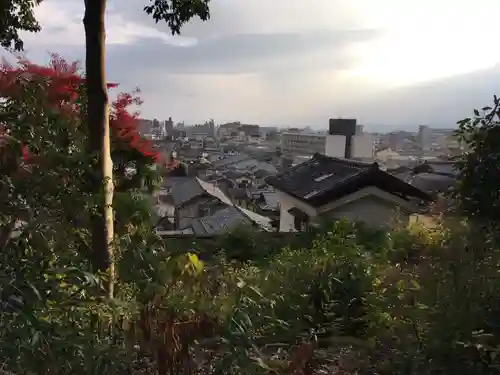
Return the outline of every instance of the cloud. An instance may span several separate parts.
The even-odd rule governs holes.
[[[143,12],[137,1],[111,1],[106,18],[108,80],[121,82],[123,90],[140,86],[145,100],[144,111],[147,116],[163,118],[171,116],[191,122],[213,117],[221,121],[235,119],[262,123],[291,121],[319,103],[332,88],[331,83],[337,74],[353,63],[349,50],[351,44],[369,40],[377,36],[378,30],[332,28],[323,15],[333,9],[323,0],[311,0],[322,7],[312,7],[307,18],[300,12],[301,8],[280,0],[272,4],[258,0],[251,6],[241,1],[214,0],[211,20],[205,24],[195,22],[186,26],[183,37],[172,37],[164,25],[155,23]],[[45,1],[36,13],[44,29],[39,35],[27,35],[27,56],[38,61],[43,61],[48,51],[57,52],[71,60],[84,58],[84,32],[82,24],[83,9],[82,2],[71,0]],[[261,22],[256,23],[257,12],[261,12]]]
[[[475,9],[470,0],[461,3],[459,14],[470,14],[474,30],[456,29],[456,17],[438,15],[446,10],[448,5],[436,7],[427,0],[412,0],[402,5],[394,0],[310,0],[212,0],[210,21],[203,23],[196,19],[183,27],[181,36],[172,36],[164,22],[155,23],[142,9],[150,0],[109,0],[106,16],[108,79],[120,83],[123,90],[141,87],[144,101],[144,116],[162,119],[170,117],[192,123],[214,118],[218,122],[237,120],[253,123],[288,126],[299,125],[326,128],[329,116],[357,117],[363,123],[381,128],[399,126],[413,127],[420,123],[452,124],[474,106],[482,105],[482,98],[489,99],[495,87],[483,84],[500,71],[493,69],[481,72],[483,78],[467,74],[421,85],[412,85],[416,80],[435,79],[445,73],[455,74],[477,70],[479,60],[486,66],[493,66],[498,57],[495,49],[483,55],[484,59],[473,54],[465,58],[456,59],[464,42],[491,34],[495,24],[480,22],[485,13],[495,14],[494,9],[472,12],[467,9]],[[43,26],[42,33],[25,36],[28,57],[39,62],[47,61],[47,52],[58,52],[69,60],[84,60],[83,0],[45,0],[35,13]],[[408,87],[392,88],[398,79]],[[452,48],[447,59],[442,44]]]
[[[127,65],[160,71],[166,74],[184,74],[188,73],[205,74],[227,74],[252,73],[283,70],[310,69],[341,69],[349,62],[346,47],[349,43],[365,39],[373,36],[371,31],[338,32],[326,30],[315,32],[300,33],[243,34],[201,39],[196,44],[185,47],[172,46],[157,38],[141,39],[133,43],[112,45],[108,47],[109,58],[120,62],[127,61]]]
[[[350,5],[351,0],[310,0],[306,2],[297,0],[212,0],[210,4],[211,19],[207,22],[202,22],[196,19],[184,26],[181,32],[183,36],[199,38],[239,34],[295,32],[300,31],[324,29],[335,29],[342,30],[348,28],[362,28],[363,26],[357,18],[354,10]],[[125,19],[154,27],[163,32],[170,32],[162,22],[154,24],[149,16],[142,11],[142,5],[135,0],[122,0],[112,3],[111,12],[119,14]],[[144,4],[150,2],[144,0]]]

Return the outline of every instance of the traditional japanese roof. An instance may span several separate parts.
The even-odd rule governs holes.
[[[331,157],[319,154],[315,154],[312,159],[300,164],[277,176],[271,176],[266,179],[267,183],[277,189],[308,203],[313,206],[318,207],[332,201],[353,193],[363,188],[372,186],[405,199],[418,199],[426,201],[432,201],[430,195],[415,187],[380,169],[378,164]]]

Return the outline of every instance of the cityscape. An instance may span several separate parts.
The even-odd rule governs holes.
[[[500,14],[500,2],[489,0],[438,1],[354,0],[0,0],[0,155],[0,375],[452,375],[494,375],[500,370],[500,101],[497,82],[500,71],[500,56],[495,45],[500,26],[491,16]]]
[[[163,235],[184,234],[207,235],[221,234],[244,222],[253,223],[267,231],[295,231],[301,228],[286,223],[290,208],[285,211],[287,196],[272,179],[278,174],[285,176],[308,165],[317,158],[322,158],[325,170],[315,170],[310,173],[325,175],[323,183],[335,180],[336,168],[345,168],[345,162],[359,162],[369,165],[376,164],[380,170],[419,190],[425,198],[444,192],[455,183],[454,159],[464,151],[456,137],[454,129],[441,129],[420,125],[413,131],[396,131],[388,133],[369,133],[354,119],[330,119],[323,130],[314,131],[310,128],[286,128],[268,127],[238,122],[218,124],[213,120],[197,125],[189,126],[170,118],[166,121],[139,119],[139,127],[143,136],[151,140],[160,154],[160,167],[164,174],[163,189],[156,193],[155,209],[158,216],[157,230]],[[376,226],[390,217],[366,216],[366,208],[359,208],[362,216],[356,219],[365,221],[370,217],[375,217]],[[420,209],[415,206],[409,213],[409,219],[419,213]],[[315,184],[312,180],[308,189],[312,191]],[[413,173],[419,169],[426,173]],[[183,196],[192,191],[193,196]],[[179,201],[179,192],[183,195]]]

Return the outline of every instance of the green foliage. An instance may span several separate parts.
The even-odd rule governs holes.
[[[498,196],[498,183],[500,159],[500,147],[497,140],[500,135],[500,99],[495,96],[493,107],[485,107],[480,111],[474,109],[474,116],[460,121],[457,134],[460,140],[468,150],[457,162],[457,168],[461,176],[459,187],[457,193],[461,207],[468,215],[494,222],[500,219],[498,214],[500,206],[500,200]]]
[[[19,34],[20,31],[37,32],[41,29],[34,16],[34,7],[40,4],[43,0],[3,0],[0,9],[0,43],[3,48],[12,48],[18,51],[22,50],[24,44]]]
[[[89,259],[88,210],[94,204],[85,191],[85,180],[89,163],[84,152],[85,136],[78,118],[64,116],[45,106],[43,82],[32,81],[17,101],[5,101],[2,114],[25,113],[25,118],[11,117],[10,135],[0,149],[2,158],[0,228],[9,235],[0,252],[0,322],[0,354],[3,370],[11,373],[64,374],[135,374],[141,366],[161,375],[175,373],[212,373],[239,374],[294,373],[316,367],[331,366],[325,358],[334,357],[346,367],[349,361],[346,352],[358,354],[349,366],[351,373],[362,370],[385,375],[446,374],[459,371],[473,375],[491,374],[499,367],[500,333],[497,323],[500,303],[499,250],[494,226],[488,231],[472,222],[449,219],[432,229],[417,226],[380,231],[344,221],[323,224],[302,234],[263,233],[241,228],[208,244],[196,238],[183,248],[164,242],[152,229],[151,213],[137,181],[116,194],[116,255],[118,280],[114,300],[103,299],[101,291],[106,275],[92,275]],[[43,158],[32,164],[21,158],[22,149],[19,138],[33,150],[45,150]],[[23,221],[27,226],[16,235],[11,224]],[[120,155],[125,166],[130,155]]]
[[[147,14],[151,15],[155,22],[164,21],[168,26],[173,34],[179,34],[182,26],[193,18],[197,17],[204,21],[208,20],[210,16],[209,7],[210,0],[184,0],[180,1],[170,0],[150,0],[150,5],[145,6],[144,10]]]

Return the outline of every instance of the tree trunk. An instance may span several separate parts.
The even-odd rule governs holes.
[[[114,234],[112,202],[113,198],[112,165],[110,146],[109,111],[106,76],[105,55],[105,16],[106,0],[85,0],[85,13],[83,21],[85,27],[86,41],[86,80],[88,100],[88,111],[87,120],[89,132],[88,151],[93,157],[94,163],[92,167],[93,173],[89,182],[93,194],[103,198],[99,203],[97,213],[92,215],[91,220],[92,242],[92,262],[96,271],[109,271],[109,278],[108,293],[112,298],[115,276],[114,257],[112,243]]]

